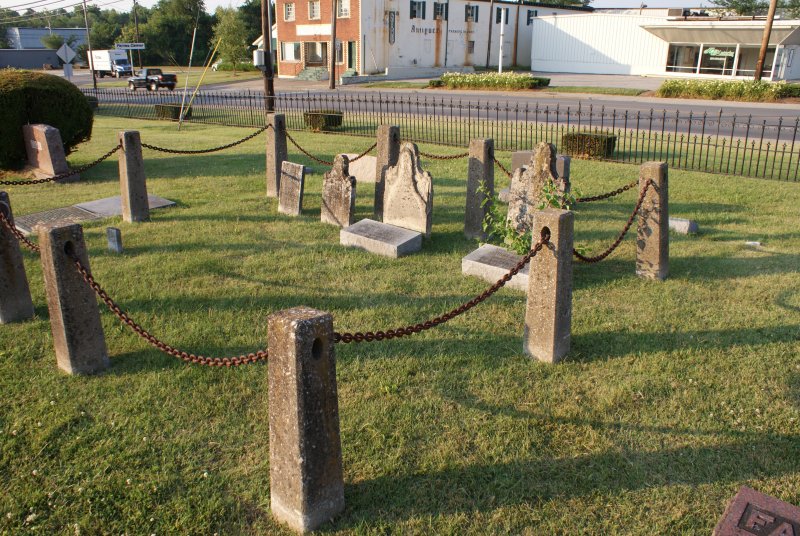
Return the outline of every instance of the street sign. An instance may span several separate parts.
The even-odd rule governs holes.
[[[65,42],[58,50],[56,53],[61,60],[65,63],[71,63],[74,58],[75,58],[76,54]]]
[[[145,43],[116,43],[114,47],[118,50],[145,50]]]

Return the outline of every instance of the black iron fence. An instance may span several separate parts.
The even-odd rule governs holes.
[[[498,151],[527,150],[539,141],[546,141],[575,156],[619,162],[639,163],[650,160],[667,161],[672,168],[791,181],[800,181],[800,141],[798,137],[799,118],[754,119],[750,116],[660,111],[637,112],[590,106],[549,106],[536,103],[496,102],[414,94],[342,93],[279,93],[274,102],[275,111],[285,114],[289,130],[305,130],[322,125],[332,133],[371,137],[380,123],[400,126],[403,138],[428,143],[464,147],[474,138],[493,138]],[[200,91],[195,97],[185,121],[257,128],[265,124],[265,95],[256,91]],[[164,91],[152,92],[121,89],[85,89],[84,93],[98,98],[98,114],[149,119],[177,119],[183,94]],[[342,115],[334,121],[311,121],[311,115]]]

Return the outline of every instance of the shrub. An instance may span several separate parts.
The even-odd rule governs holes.
[[[434,79],[429,81],[428,87],[444,87],[444,83],[442,80],[438,79]]]
[[[59,129],[66,155],[70,153],[73,147],[91,137],[93,121],[93,113],[88,101],[77,87],[60,77],[28,71],[9,69],[1,69],[0,74],[0,153],[0,168],[19,168],[26,162],[26,153],[22,131],[22,125],[42,123]]]
[[[303,115],[305,124],[311,131],[327,131],[341,126],[343,122],[343,112],[331,109],[305,111]]]
[[[788,84],[784,84],[782,97],[789,97],[800,98],[800,84]]]
[[[612,134],[581,132],[564,133],[561,142],[561,149],[564,154],[575,156],[594,158],[612,158],[615,147],[617,136]]]
[[[249,62],[244,63],[238,63],[236,66],[236,72],[248,72],[259,71],[258,67]],[[223,62],[218,65],[216,71],[234,71],[234,67],[232,63],[227,62]]]
[[[179,120],[180,118],[181,105],[173,104],[155,104],[155,114],[158,119]],[[191,118],[192,114],[192,107],[184,108],[184,118]]]
[[[449,72],[442,75],[441,80],[442,84],[451,89],[504,89],[508,90],[527,89],[532,89],[549,86],[550,78],[536,77],[526,73],[457,73]]]
[[[780,98],[800,95],[800,84],[787,84],[782,82],[774,83],[765,81],[745,80],[667,80],[661,85],[656,94],[660,97],[675,98],[699,98],[717,100],[757,101],[773,101]]]

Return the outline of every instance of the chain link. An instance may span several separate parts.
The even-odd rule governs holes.
[[[436,155],[420,151],[419,154],[424,157],[436,160],[454,160],[464,158],[469,156],[469,152],[452,155]]]
[[[36,244],[32,242],[24,236],[24,234],[15,227],[8,218],[6,214],[0,209],[0,221],[17,239],[17,240],[23,244],[29,249],[34,252],[40,252],[40,247]]]
[[[117,145],[98,159],[88,164],[51,177],[31,180],[0,180],[0,185],[29,185],[53,182],[74,176],[84,172],[94,167],[104,161],[119,150],[121,149],[121,145]]]
[[[648,189],[654,185],[653,180],[648,180],[641,192],[634,210],[625,225],[622,231],[613,244],[601,254],[592,257],[583,255],[573,248],[573,255],[580,260],[587,263],[596,263],[601,261],[613,252],[621,243],[631,226],[635,217],[639,211],[642,205]]]
[[[314,156],[300,146],[288,132],[286,132],[286,136],[289,141],[299,150],[305,155],[318,163],[329,166],[333,166],[333,162],[323,160]]]
[[[368,154],[374,149],[377,147],[377,142],[376,142],[362,153],[352,159],[349,160],[349,164],[356,161],[362,158]]]
[[[591,202],[610,198],[620,194],[631,189],[635,187],[639,183],[638,179],[624,186],[610,192],[598,195],[578,198],[575,201],[579,203]]]
[[[272,125],[266,125],[255,132],[241,139],[228,144],[223,145],[206,149],[192,150],[182,150],[165,148],[141,142],[142,147],[160,152],[175,154],[204,154],[221,151],[241,144],[254,138],[269,129]]]
[[[515,276],[549,241],[550,235],[543,233],[542,237],[524,257],[513,268],[494,284],[479,295],[446,313],[424,322],[395,329],[390,329],[386,331],[345,333],[334,332],[334,343],[367,342],[389,340],[418,333],[440,325],[462,314],[489,298]]]
[[[512,177],[512,173],[495,157],[493,157],[494,162],[507,177],[510,178]]]

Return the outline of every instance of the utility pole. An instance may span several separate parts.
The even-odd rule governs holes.
[[[503,48],[504,32],[504,28],[506,24],[506,8],[500,6],[501,13],[499,43],[499,52],[498,73],[502,73],[503,65]]]
[[[141,42],[140,38],[138,20],[137,8],[137,4],[136,0],[133,0],[133,12],[135,25],[136,41],[137,43]],[[139,68],[141,71],[142,67],[141,50],[137,48],[137,52]]]
[[[761,80],[762,72],[767,52],[774,18],[777,6],[777,0],[771,0],[765,25],[758,61],[756,65],[754,80],[758,81]]]
[[[491,46],[493,25],[495,24],[494,0],[491,0],[490,3],[489,21],[488,42],[486,60],[486,69],[488,70],[490,63]]]
[[[90,71],[92,75],[93,85],[94,90],[97,90],[97,83],[93,61],[92,56],[92,50],[90,38],[90,33],[87,10],[86,1],[87,0],[83,0],[83,9],[85,21],[87,38],[88,58],[90,67]]]
[[[266,98],[265,107],[267,112],[274,112],[274,99],[275,97],[273,75],[272,55],[271,20],[269,6],[270,0],[261,0],[262,29],[262,33],[264,53],[264,71],[263,71],[265,94]]]
[[[337,52],[336,47],[336,11],[337,5],[336,0],[331,0],[331,47],[329,73],[329,89],[334,90],[336,87],[335,77],[336,69],[335,70]]]

